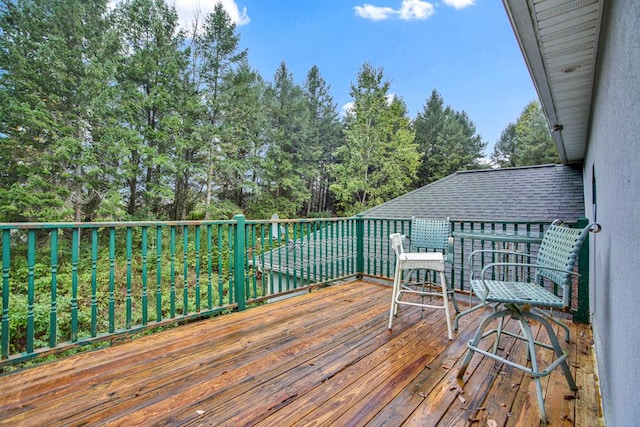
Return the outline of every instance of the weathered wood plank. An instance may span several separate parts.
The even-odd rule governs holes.
[[[401,390],[426,364],[433,349],[446,345],[446,336],[444,312],[440,311],[428,315],[406,334],[399,335],[396,339],[371,354],[356,366],[352,366],[336,375],[333,381],[315,392],[311,399],[305,399],[312,410],[292,425],[325,425],[329,423],[340,425],[360,425],[379,410],[380,401],[387,401]],[[432,333],[433,340],[420,339]],[[331,410],[325,411],[328,406]]]
[[[329,316],[344,325],[345,329],[334,328],[326,330],[325,335],[318,335],[315,331],[320,325],[326,323],[325,319],[312,313],[287,313],[287,317],[293,316],[290,321],[266,329],[264,324],[256,325],[244,332],[249,336],[235,343],[225,342],[208,348],[196,364],[182,362],[177,371],[154,378],[144,378],[136,374],[140,380],[134,384],[127,378],[121,378],[121,385],[114,387],[121,391],[118,403],[112,402],[92,415],[82,414],[83,420],[90,422],[98,420],[114,420],[127,417],[128,422],[136,423],[151,420],[170,412],[175,419],[175,411],[184,406],[186,402],[196,405],[231,388],[237,393],[237,388],[242,385],[246,391],[255,387],[255,372],[265,371],[274,372],[275,368],[284,369],[298,361],[292,355],[299,355],[305,351],[323,351],[325,339],[341,341],[341,336],[349,333],[352,326],[365,322],[365,318],[375,317],[376,312],[362,312],[361,305],[377,300],[375,294],[366,294],[357,301],[354,297],[348,303],[342,298],[342,306],[336,303],[328,305],[325,309]],[[304,337],[297,347],[290,345],[300,336]],[[216,353],[222,353],[222,357],[217,357]]]
[[[462,318],[459,325],[459,329],[454,341],[450,342],[444,349],[438,349],[434,355],[432,361],[416,376],[412,382],[399,393],[382,409],[375,416],[368,424],[374,426],[396,426],[402,424],[425,400],[453,369],[457,372],[455,364],[466,352],[466,344],[474,335],[478,324],[474,321],[483,311],[477,311]],[[443,412],[447,410],[447,405],[441,408]]]
[[[481,425],[487,425],[495,423],[499,426],[505,425],[508,419],[514,416],[513,407],[515,401],[518,395],[525,389],[527,380],[524,371],[517,369],[505,364],[503,364],[497,377],[482,406],[483,410],[479,411],[474,418]],[[510,359],[523,365],[527,365],[526,358],[526,343],[511,337],[504,337],[506,344],[510,339],[514,341],[509,352]],[[539,325],[531,325],[532,332],[538,340],[540,330]],[[512,320],[508,322],[517,327],[517,322]],[[516,327],[516,333],[520,329]]]
[[[491,418],[498,425],[539,425],[539,416],[532,381],[517,370],[503,366],[501,370],[493,369],[493,363],[476,354],[461,385],[455,378],[469,339],[487,312],[481,309],[463,318],[454,341],[447,341],[443,310],[426,310],[422,319],[418,308],[403,307],[390,333],[387,328],[391,287],[364,282],[353,282],[315,291],[310,294],[190,324],[94,352],[82,354],[0,377],[0,425],[144,425],[327,425],[468,425],[474,416],[480,426]],[[548,411],[555,418],[570,410],[577,425],[593,426],[599,409],[589,329],[578,337],[572,324],[571,365],[580,389],[576,401],[556,402],[569,391],[561,371],[555,370],[545,384]],[[504,345],[525,354],[508,338]],[[521,387],[510,387],[520,380]]]
[[[269,331],[263,330],[263,326],[275,312],[272,307],[254,318],[242,312],[221,317],[214,334],[205,327],[196,329],[197,325],[188,325],[175,344],[174,339],[178,330],[172,330],[159,335],[154,342],[164,342],[165,346],[158,344],[149,349],[137,342],[109,349],[105,353],[115,355],[109,359],[102,356],[95,366],[86,366],[81,362],[89,355],[82,355],[75,371],[65,378],[57,378],[59,383],[53,390],[36,393],[41,388],[32,388],[35,392],[31,402],[20,402],[25,408],[45,406],[56,413],[56,417],[63,417],[68,413],[74,413],[76,405],[86,405],[77,397],[90,393],[93,397],[91,407],[82,411],[84,416],[100,408],[100,402],[112,408],[116,400],[120,402],[128,397],[139,398],[143,392],[148,393],[180,378],[181,383],[171,385],[180,386],[182,382],[188,383],[204,369],[212,370],[217,359],[223,366],[228,357],[233,357],[257,337],[261,337],[266,344],[262,349],[253,344],[251,355],[256,356],[278,349],[280,342],[273,340],[277,337],[286,340],[287,335],[282,332],[294,328],[299,334],[326,321],[322,318],[304,315],[310,311],[302,296],[300,301],[287,300],[281,306],[283,315],[269,321]],[[352,288],[346,293],[340,292],[331,296],[318,307],[339,319],[339,313],[346,317],[360,310],[353,304],[350,310],[338,303],[356,297],[359,292],[357,288]],[[302,319],[315,320],[305,327],[295,325]],[[361,300],[377,301],[376,294],[361,296]],[[73,381],[74,394],[68,392],[68,381]],[[134,352],[131,347],[139,349],[142,356]],[[236,322],[243,325],[245,329],[238,329]],[[216,346],[217,351],[212,351],[212,346]],[[4,405],[0,405],[5,410],[10,410]],[[147,341],[150,337],[145,337],[141,341]],[[160,384],[154,386],[154,379]]]
[[[524,377],[523,390],[517,396],[512,409],[514,416],[509,418],[506,424],[508,426],[541,426],[540,412],[537,400],[537,395],[535,382],[531,376],[525,375]],[[553,353],[548,350],[538,348],[536,353],[539,366],[546,366],[552,361]],[[549,342],[546,330],[541,329],[537,337],[539,341],[545,342]],[[543,395],[546,395],[549,376],[541,378]]]
[[[574,425],[579,427],[604,426],[604,421],[602,412],[597,375],[593,350],[593,341],[591,328],[587,325],[580,325],[578,331],[574,333],[576,344],[574,352],[575,356],[575,362],[571,365],[574,370],[574,374],[579,390],[577,394],[578,398],[575,402]]]
[[[461,359],[446,383],[441,386],[439,395],[443,397],[442,401],[429,405],[429,410],[420,412],[416,411],[411,418],[413,425],[465,425],[475,418],[478,408],[483,407],[493,384],[500,375],[502,365],[479,354],[474,354],[472,361],[468,368],[464,378],[464,383],[456,379],[459,365],[463,361]],[[512,352],[512,348],[515,343],[513,339],[506,339],[501,342],[501,348],[506,352]],[[485,338],[482,348],[488,349],[492,347],[495,340],[495,336]],[[506,330],[513,330],[515,325],[508,321],[505,325]],[[437,408],[444,406],[448,409],[444,411]],[[445,390],[447,383],[449,387]],[[495,395],[490,398],[495,399]],[[427,400],[431,398],[430,394]],[[426,406],[422,404],[421,408]]]

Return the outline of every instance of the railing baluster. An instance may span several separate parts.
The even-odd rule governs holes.
[[[162,308],[162,243],[163,231],[162,226],[156,226],[156,321],[161,321],[163,317]]]
[[[265,271],[265,253],[267,248],[266,243],[266,231],[267,225],[263,224],[260,229],[261,231],[260,238],[261,252],[260,250],[261,256],[260,254],[261,262],[261,268],[260,281],[263,295],[268,292],[267,286],[267,282]]]
[[[175,270],[176,252],[176,226],[171,224],[170,231],[170,318],[176,318],[176,274]]]
[[[234,280],[236,271],[235,261],[234,254],[234,240],[236,236],[235,229],[231,225],[227,225],[227,239],[228,261],[229,274],[228,275],[228,290],[229,296],[228,300],[230,304],[236,301],[236,292]]]
[[[298,253],[296,245],[298,240],[297,235],[297,224],[293,222],[292,229],[292,244],[291,246],[293,258],[292,264],[293,264],[292,272],[293,278],[293,289],[297,289],[297,280],[299,272],[298,271],[297,257]],[[288,287],[289,290],[289,286]]]
[[[11,230],[7,229],[4,229],[2,235],[2,246],[3,250],[2,257],[2,302],[1,327],[2,337],[0,347],[1,345],[1,355],[2,359],[8,359],[9,355],[10,341],[10,318],[9,314],[10,292],[10,275],[11,253],[10,236],[11,238]]]
[[[115,331],[115,267],[115,256],[116,250],[115,246],[116,242],[116,230],[114,226],[109,229],[109,306],[108,313],[109,333],[114,333]]]
[[[71,258],[72,272],[71,295],[71,342],[77,342],[78,338],[78,274],[79,252],[80,241],[79,240],[80,232],[79,228],[74,228],[72,231],[72,239]]]
[[[188,237],[189,233],[188,226],[184,225],[182,228],[183,250],[183,307],[182,314],[186,316],[189,312],[189,297],[188,268],[188,244],[189,242]]]
[[[250,231],[251,229],[249,240],[250,238],[251,258],[253,267],[251,271],[256,272],[256,260],[257,244],[256,239],[257,229],[257,225],[250,225]],[[253,292],[253,297],[256,298],[258,297],[257,280],[256,273],[252,274],[250,279]],[[245,267],[248,271],[249,267],[247,264]],[[246,261],[248,261],[249,257],[246,257]]]
[[[223,288],[224,284],[223,279],[223,229],[221,225],[217,225],[218,234],[218,241],[217,245],[218,253],[218,285],[219,305],[223,305]]]
[[[142,325],[147,325],[148,321],[148,306],[147,283],[147,256],[148,244],[147,239],[148,227],[143,225],[141,232],[141,264],[142,293]]]
[[[201,304],[200,297],[201,299],[200,291],[200,265],[201,259],[200,255],[201,245],[201,230],[199,225],[196,225],[195,228],[195,311],[200,313],[201,309]]]
[[[313,263],[311,280],[314,282],[318,281],[317,273],[318,261],[318,222],[314,222],[311,224],[313,239]],[[311,264],[311,257],[310,262]]]
[[[50,243],[51,247],[51,300],[50,313],[49,336],[49,347],[54,348],[57,342],[57,285],[58,263],[58,230],[54,228],[51,232],[51,239]]]
[[[34,278],[35,256],[36,247],[35,234],[35,230],[28,230],[28,237],[27,261],[28,269],[28,295],[27,318],[27,337],[26,350],[29,354],[34,351],[34,334],[35,330],[34,313]]]
[[[213,297],[212,274],[213,270],[212,245],[213,240],[212,236],[212,225],[208,224],[206,228],[207,230],[207,235],[206,239],[207,243],[207,300],[208,308],[210,311],[213,307]]]
[[[131,296],[132,288],[132,231],[131,227],[127,227],[126,230],[126,310],[125,329],[131,329],[132,311],[132,294]]]
[[[97,337],[98,302],[98,298],[97,294],[98,290],[97,283],[97,275],[98,249],[99,245],[98,238],[98,228],[92,228],[91,249],[91,295],[91,328],[90,333],[91,337]]]

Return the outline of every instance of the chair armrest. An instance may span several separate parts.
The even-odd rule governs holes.
[[[505,266],[524,267],[528,267],[545,270],[556,271],[566,273],[575,276],[579,277],[580,275],[579,273],[572,271],[565,270],[565,269],[542,266],[537,264],[525,263],[503,262],[498,262],[494,263],[491,263],[484,265],[480,274],[482,280],[485,280],[485,275],[488,270],[493,268],[497,266]]]
[[[528,258],[534,258],[535,256],[527,253],[514,251],[504,250],[482,249],[480,250],[475,250],[469,255],[469,259],[472,263],[473,260],[472,257],[480,253],[497,253],[511,255],[524,256]]]
[[[527,253],[505,250],[482,249],[480,250],[475,250],[469,255],[470,273],[470,279],[474,279],[474,256],[481,254],[496,254],[511,255],[525,257],[529,259],[535,258],[535,256]]]

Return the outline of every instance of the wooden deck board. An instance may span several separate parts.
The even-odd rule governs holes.
[[[353,282],[321,289],[305,295],[179,327],[100,350],[69,357],[0,377],[0,425],[38,426],[43,425],[230,425],[288,426],[293,425],[383,426],[488,425],[491,419],[498,425],[540,425],[533,381],[521,372],[475,355],[462,382],[455,379],[467,346],[486,310],[479,310],[462,318],[454,340],[447,340],[443,310],[426,309],[421,313],[417,307],[402,307],[391,332],[387,328],[391,287],[364,282]],[[559,369],[545,379],[546,409],[555,425],[598,426],[601,422],[589,326],[571,324],[572,342],[568,347],[571,366],[580,390],[574,399]],[[501,341],[502,350],[516,353],[524,360],[523,343],[510,338]],[[515,322],[508,322],[506,327],[516,327]]]

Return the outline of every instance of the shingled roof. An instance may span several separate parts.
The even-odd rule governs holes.
[[[544,165],[527,167],[460,171],[394,199],[363,212],[364,218],[387,218],[408,219],[414,216],[426,218],[438,218],[449,217],[454,219],[527,221],[534,222],[549,222],[557,218],[569,221],[585,216],[582,171],[580,167],[568,165]]]

